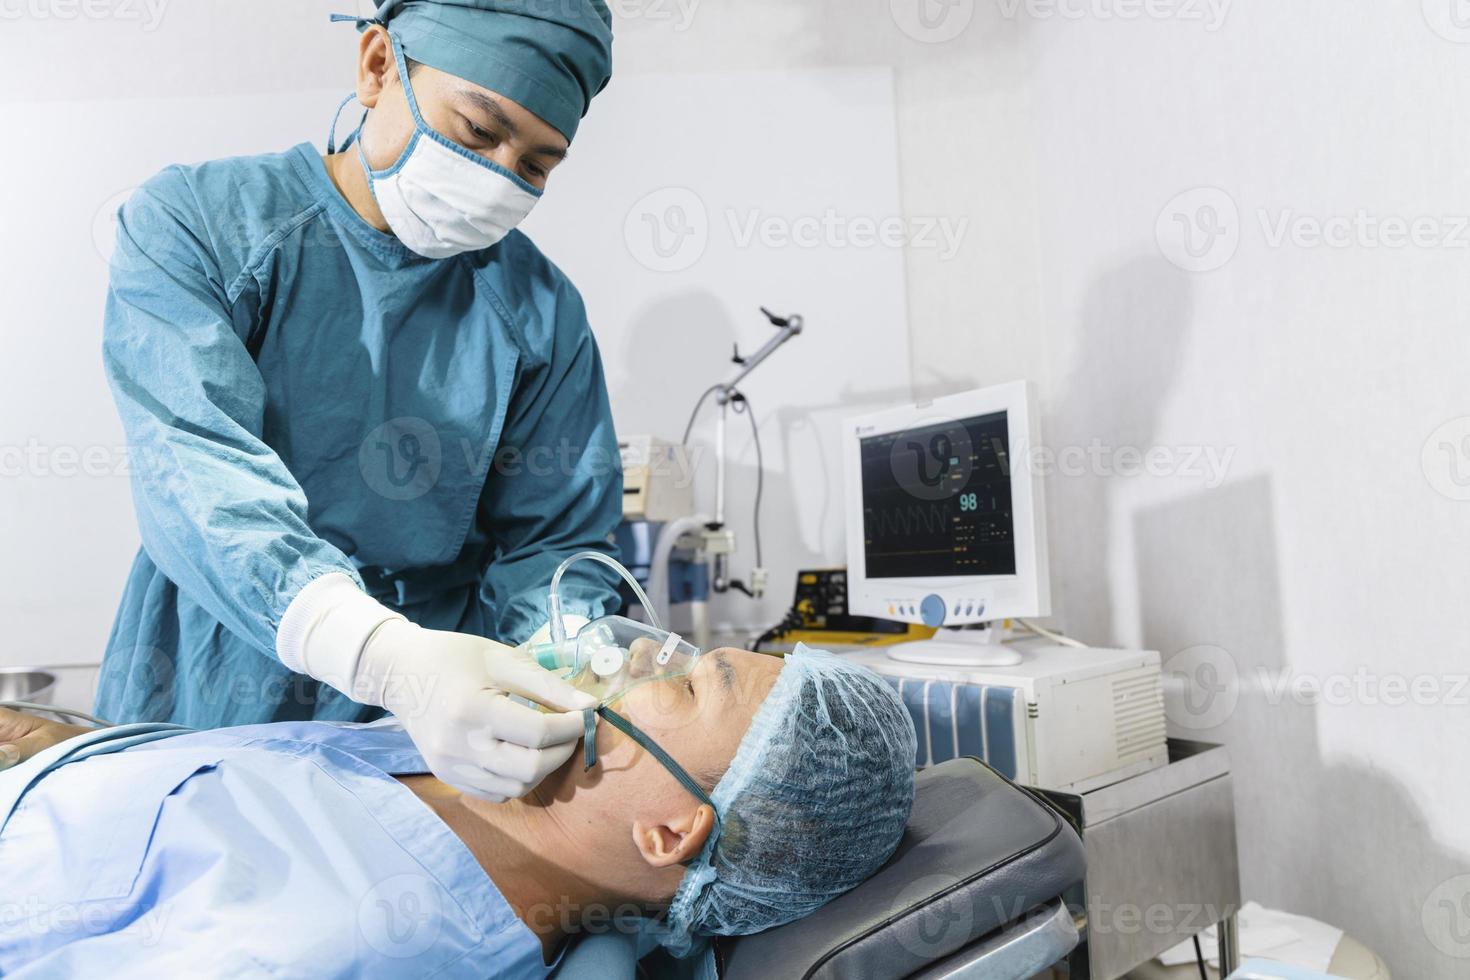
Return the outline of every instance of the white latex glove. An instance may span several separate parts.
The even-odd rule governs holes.
[[[497,803],[523,796],[571,756],[583,731],[581,710],[597,703],[513,648],[477,636],[421,628],[364,594],[348,576],[334,573],[312,581],[290,604],[278,630],[277,649],[285,665],[327,683],[362,703],[384,707],[397,716],[436,777],[469,794]],[[547,714],[511,700],[512,693],[561,711]]]

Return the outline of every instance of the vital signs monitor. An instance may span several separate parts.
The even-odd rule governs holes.
[[[893,646],[889,656],[908,661],[980,665],[1018,663],[1020,658],[994,641],[999,631],[960,628],[1018,617],[1038,617],[1050,614],[1043,486],[1036,464],[1040,431],[1030,384],[1015,381],[847,420],[843,431],[846,486],[846,530],[850,612],[941,628],[932,640]]]

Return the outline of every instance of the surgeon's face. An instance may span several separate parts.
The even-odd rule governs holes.
[[[567,155],[568,141],[559,131],[515,102],[495,92],[424,64],[412,69],[411,86],[424,122],[438,134],[514,173],[538,188],[544,188],[551,172]],[[360,47],[358,73],[358,101],[372,110],[364,126],[362,146],[371,168],[388,169],[399,157],[416,129],[386,31],[376,25],[364,33]]]

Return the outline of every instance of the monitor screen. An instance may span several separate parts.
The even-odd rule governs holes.
[[[1016,565],[1007,415],[1004,411],[955,421],[933,423],[860,439],[866,575],[871,578],[920,578],[1015,575]]]

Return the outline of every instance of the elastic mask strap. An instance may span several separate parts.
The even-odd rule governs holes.
[[[598,708],[588,708],[583,711],[584,733],[584,772],[588,771],[596,765],[597,759],[596,736],[596,727],[598,716]]]
[[[347,150],[358,138],[367,115],[365,108],[357,127],[349,134],[340,147],[335,146],[335,136],[342,109],[357,96],[353,94],[346,97],[339,106],[334,116],[327,143],[327,154]],[[348,14],[333,13],[328,16],[331,23],[351,22],[361,31],[372,25],[386,26],[386,22],[376,17],[364,17]],[[364,159],[364,170],[368,169]]]
[[[432,132],[422,118],[410,78],[405,55],[398,37],[390,30],[389,35],[393,54],[401,82],[412,117],[417,128],[421,131]]]
[[[360,164],[368,180],[369,188],[376,200],[376,180],[373,170],[366,157],[360,138],[356,143]]]
[[[334,23],[339,22],[351,22],[355,24],[360,31],[371,25],[379,25],[386,26],[385,22],[376,17],[364,17],[348,14],[329,14],[329,21]]]
[[[718,821],[718,812],[705,790],[661,747],[625,718],[604,704],[600,707],[584,709],[584,761],[586,770],[592,768],[597,762],[595,733],[596,717],[600,715],[616,728],[639,744],[666,768],[683,787],[700,801],[715,810]]]
[[[326,143],[327,153],[331,155],[339,151],[345,151],[352,145],[357,138],[368,111],[365,109],[357,127],[349,134],[339,148],[335,144],[335,136],[342,111],[350,102],[358,97],[353,93],[345,97],[339,104],[333,118],[329,131],[328,139]]]

